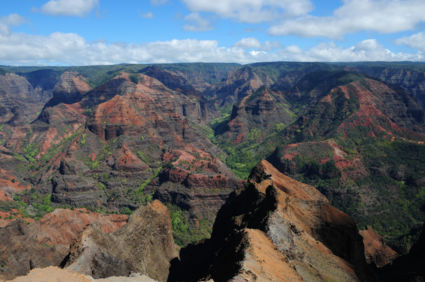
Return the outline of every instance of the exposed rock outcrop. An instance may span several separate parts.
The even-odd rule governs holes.
[[[51,90],[44,91],[44,89],[39,88],[34,88],[25,77],[12,73],[7,73],[0,76],[0,123],[8,123],[14,125],[21,125],[30,122],[36,118],[39,111],[43,108],[44,104],[51,96]]]
[[[326,198],[313,187],[296,181],[281,173],[266,161],[262,161],[252,172],[247,187],[232,194],[218,213],[211,238],[198,245],[192,245],[180,250],[180,260],[173,260],[169,281],[193,281],[211,278],[217,281],[226,281],[231,279],[235,281],[320,281],[324,280],[337,281],[373,281],[375,277],[373,270],[365,263],[363,243],[354,221],[346,214],[331,206]]]
[[[71,250],[65,263],[67,269],[74,270],[87,275],[91,275],[95,278],[103,278],[113,276],[128,276],[132,273],[141,273],[160,281],[164,281],[167,279],[169,267],[169,261],[177,256],[177,254],[173,239],[168,208],[158,201],[154,201],[146,206],[142,206],[131,215],[128,223],[116,232],[107,234],[95,225],[89,227],[83,232],[81,237],[76,243],[72,245]]]
[[[400,255],[385,243],[383,237],[378,234],[372,227],[368,226],[367,229],[360,231],[360,235],[363,237],[363,241],[365,249],[365,256],[367,263],[374,263],[378,267],[382,267],[390,263]]]
[[[0,229],[0,278],[9,279],[19,275],[23,275],[29,272],[33,268],[54,265],[59,266],[69,252],[70,244],[79,237],[84,228],[90,224],[96,223],[99,229],[103,230],[103,232],[111,232],[117,230],[127,222],[127,215],[104,215],[81,209],[72,210],[58,209],[53,212],[46,215],[41,219],[30,224],[20,221],[15,221]]]
[[[85,78],[76,72],[64,72],[61,76],[53,91],[53,96],[51,100],[46,104],[46,107],[51,107],[60,103],[71,104],[79,101],[83,97],[81,96],[91,90],[91,87],[87,83]]]

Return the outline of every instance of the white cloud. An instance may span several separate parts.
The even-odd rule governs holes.
[[[249,48],[261,48],[261,44],[258,39],[251,37],[247,38],[243,38],[237,42],[235,44],[236,47]]]
[[[412,48],[418,49],[425,52],[425,32],[421,32],[417,33],[407,37],[403,37],[397,40],[396,43],[399,44],[406,45]]]
[[[323,61],[393,61],[416,60],[421,60],[416,55],[403,53],[394,53],[382,46],[374,39],[368,39],[360,42],[354,46],[347,48],[342,48],[337,46],[333,43],[321,44],[310,49],[306,55],[314,60]]]
[[[88,13],[98,4],[98,0],[51,0],[44,4],[41,8],[41,12],[52,15],[77,16],[82,16]]]
[[[190,39],[161,41],[139,44],[111,43],[103,41],[89,42],[77,34],[56,32],[46,36],[12,32],[8,29],[4,33],[0,28],[0,64],[11,65],[83,65],[133,63],[160,63],[183,62],[232,62],[245,63],[271,61],[376,61],[425,60],[421,54],[394,53],[380,45],[375,39],[364,40],[354,46],[346,48],[339,47],[335,43],[323,44],[318,45],[308,50],[304,50],[297,46],[293,45],[285,47],[275,42],[267,42],[262,43],[255,38],[243,38],[235,45],[230,47],[220,46],[217,40],[204,40]],[[18,24],[22,20],[14,20],[0,18],[0,22],[6,22],[10,24]]]
[[[383,33],[394,33],[409,30],[413,28],[418,24],[425,21],[425,1],[421,0],[344,0],[342,6],[334,11],[333,15],[328,17],[317,17],[309,15],[303,15],[299,17],[284,20],[279,24],[274,25],[270,27],[269,32],[274,35],[283,35],[292,34],[310,37],[313,36],[320,36],[332,38],[342,38],[344,34],[362,31],[371,31]]]
[[[3,17],[0,18],[0,23],[11,26],[16,26],[20,25],[25,22],[26,22],[26,19],[23,17],[17,14],[10,14],[10,15]]]
[[[271,21],[282,15],[290,16],[303,15],[312,10],[312,3],[308,0],[296,0],[298,1],[290,0],[217,0],[213,1],[209,0],[183,0],[191,11],[196,12],[211,12],[225,18],[232,18],[244,22],[254,23],[258,22]]]
[[[22,24],[26,22],[26,19],[23,17],[17,14],[11,14],[9,15],[4,17],[0,17],[0,33],[4,33],[7,34],[11,33],[10,26],[17,26]]]
[[[151,12],[148,12],[144,13],[139,13],[140,17],[147,19],[151,19],[154,18],[154,14]]]
[[[187,31],[208,31],[213,29],[211,25],[209,20],[203,17],[198,13],[192,13],[188,15],[184,18],[184,20],[189,23],[185,25],[184,24],[183,29]]]

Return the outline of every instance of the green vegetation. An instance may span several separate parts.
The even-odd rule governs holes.
[[[286,127],[287,126],[283,123],[277,123],[274,128],[274,130],[278,132],[283,131]]]
[[[86,165],[91,169],[94,170],[99,168],[101,164],[101,162],[105,161],[111,154],[112,156],[112,145],[114,144],[114,140],[112,140],[112,144],[105,144],[95,157],[91,156],[87,156],[86,160],[85,161]]]
[[[100,164],[98,160],[95,159],[93,160],[89,158],[88,160],[87,158],[86,164],[89,168],[93,170],[98,168]]]
[[[130,208],[126,207],[125,207],[121,209],[120,212],[122,214],[131,215],[132,212]]]
[[[43,154],[40,158],[40,166],[41,166],[47,163],[56,155],[62,151],[65,146],[70,144],[71,141],[75,138],[81,133],[81,129],[80,129],[75,132],[69,136],[62,139],[58,144],[54,145],[48,149],[47,153]]]
[[[80,143],[81,145],[85,145],[86,141],[86,133],[83,133],[81,136]]]
[[[26,145],[23,150],[24,157],[29,161],[31,162],[35,162],[36,161],[35,158],[39,151],[38,146],[34,143],[30,143]]]
[[[152,201],[153,195],[154,193],[152,192],[148,194],[147,195],[144,191],[146,187],[150,182],[151,180],[149,179],[147,180],[141,184],[140,183],[139,189],[135,191],[135,193],[136,201],[141,204],[144,205]]]
[[[95,185],[97,185],[98,189],[105,191],[106,191],[106,187],[104,183],[100,182],[99,182]]]
[[[199,220],[196,218],[191,217],[189,212],[181,209],[177,206],[169,204],[168,203],[168,207],[170,211],[171,222],[173,231],[174,240],[179,246],[183,247],[189,244],[198,242],[203,239],[209,238],[211,234],[212,230],[212,222],[206,219]]]
[[[130,74],[129,77],[130,81],[131,81],[136,84],[139,82],[139,78],[140,78],[139,74]]]
[[[308,159],[297,156],[294,160],[296,164],[296,170],[290,169],[289,164],[282,164],[290,175],[300,181],[313,185],[326,195],[333,205],[353,216],[360,229],[370,225],[392,246],[398,250],[404,252],[416,237],[411,235],[411,230],[415,229],[425,221],[425,213],[422,209],[425,205],[425,186],[422,181],[425,174],[425,145],[398,141],[392,142],[384,140],[368,139],[363,139],[359,137],[345,141],[338,139],[338,144],[345,144],[344,150],[351,153],[346,158],[361,157],[368,175],[342,179],[334,163],[330,161],[323,164],[318,163],[314,157]],[[360,195],[366,190],[371,200],[360,200]],[[308,152],[299,152],[304,155],[308,155]],[[317,151],[316,155],[321,153]]]
[[[151,165],[153,162],[153,160],[144,153],[144,152],[140,150],[136,152],[137,156],[145,163],[149,165]]]
[[[158,177],[159,174],[162,169],[161,165],[160,167],[159,167],[153,171],[153,174],[142,183],[141,183],[139,187],[134,193],[134,195],[133,200],[134,200],[141,204],[146,204],[152,201],[154,192],[152,191],[151,193],[147,194],[145,193],[145,189],[154,179]]]
[[[53,211],[54,209],[51,203],[51,194],[42,194],[32,189],[14,195],[13,201],[8,201],[4,202],[0,201],[0,210],[5,212],[10,211],[14,209],[18,210],[20,214],[24,217],[28,217],[38,219],[45,215],[45,214]]]

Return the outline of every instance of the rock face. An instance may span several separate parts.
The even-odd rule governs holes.
[[[392,67],[387,64],[382,65],[377,67],[372,68],[365,66],[357,65],[351,68],[356,70],[378,79],[392,85],[396,85],[403,88],[407,90],[425,107],[425,74],[422,70],[406,69],[402,67],[396,68]]]
[[[32,270],[29,274],[25,276],[20,276],[10,281],[15,282],[55,282],[59,281],[74,282],[89,282],[93,281],[104,282],[153,282],[156,281],[146,276],[124,277],[112,277],[104,279],[94,279],[90,276],[84,275],[80,273],[69,270],[51,266],[46,268],[41,269],[37,268]]]
[[[233,109],[229,121],[216,130],[216,133],[224,135],[221,137],[235,144],[238,144],[244,141],[255,139],[259,141],[262,140],[275,130],[277,124],[283,128],[291,122],[293,113],[289,110],[289,106],[285,99],[281,93],[271,91],[269,88],[264,86],[248,92],[238,105],[233,106]]]
[[[38,113],[51,96],[51,91],[33,87],[25,77],[12,73],[7,73],[0,76],[0,123],[8,123],[14,125],[22,125],[35,119]]]
[[[87,275],[91,275],[95,278],[103,278],[113,276],[128,276],[132,273],[141,273],[160,281],[164,281],[168,278],[169,261],[176,257],[177,254],[173,239],[168,208],[158,201],[154,201],[146,206],[142,206],[131,215],[128,223],[116,232],[107,234],[99,228],[95,226],[91,226],[82,233],[81,237],[72,247],[65,264],[67,269],[77,271]]]
[[[266,161],[262,161],[252,172],[247,187],[232,194],[218,213],[210,239],[198,245],[189,246],[180,251],[180,260],[173,261],[169,281],[194,281],[211,278],[217,281],[324,281],[366,281],[375,279],[374,273],[365,263],[363,243],[354,221],[346,214],[331,206],[326,198],[313,187],[296,181],[284,175]]]
[[[360,235],[363,237],[363,241],[365,248],[365,257],[368,264],[374,263],[378,267],[382,267],[390,263],[399,256],[398,253],[385,244],[383,237],[377,234],[375,230],[368,225],[367,229],[360,231]]]
[[[112,232],[118,229],[127,222],[127,216],[123,215],[103,215],[80,209],[72,210],[58,209],[53,212],[44,216],[43,218],[30,224],[25,223],[22,221],[15,221],[0,229],[0,239],[2,243],[0,246],[0,278],[9,279],[19,275],[23,275],[29,272],[33,268],[54,265],[59,266],[62,262],[69,252],[70,244],[80,236],[80,234],[87,225],[95,223],[104,232]]]
[[[58,81],[53,90],[53,96],[51,100],[46,104],[47,107],[51,107],[56,105],[60,103],[71,104],[77,102],[81,99],[83,94],[87,93],[91,88],[82,76],[76,72],[64,72],[60,77]]]
[[[253,68],[249,66],[246,66],[229,72],[226,80],[213,87],[206,92],[213,97],[212,102],[219,106],[230,106],[238,104],[241,100],[247,96],[252,94],[262,86],[264,85],[268,85],[272,82],[267,77],[261,76],[255,72]]]

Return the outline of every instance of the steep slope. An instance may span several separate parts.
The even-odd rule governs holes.
[[[238,144],[254,139],[257,143],[263,141],[265,137],[289,124],[292,120],[294,114],[289,110],[289,106],[282,94],[274,92],[265,87],[261,87],[254,92],[249,93],[243,98],[237,106],[234,106],[231,114],[229,120],[215,128],[215,134],[223,144],[225,141]]]
[[[113,276],[127,276],[131,273],[137,273],[144,274],[159,281],[164,281],[168,278],[169,261],[176,257],[177,254],[173,239],[169,212],[166,206],[157,201],[153,202],[140,208],[131,215],[127,224],[117,231],[109,234],[105,233],[99,228],[95,226],[91,226],[84,231],[78,241],[73,244],[64,265],[68,269],[76,271],[87,275],[91,275],[95,278],[103,278]]]
[[[318,84],[311,81],[301,81],[294,95],[294,103],[303,103],[308,100],[310,105],[300,112],[300,117],[290,126],[284,130],[283,135],[286,145],[281,145],[268,159],[281,170],[301,180],[317,186],[336,206],[353,215],[361,226],[371,225],[393,243],[403,252],[406,248],[396,243],[398,237],[407,233],[417,222],[425,219],[421,207],[425,202],[420,193],[425,164],[421,156],[424,149],[424,111],[406,91],[392,88],[381,82],[350,73],[339,72],[333,75],[331,80],[325,80]]]
[[[254,92],[264,85],[269,85],[273,82],[267,76],[262,73],[257,73],[251,66],[244,66],[229,72],[226,80],[213,86],[205,91],[206,95],[209,96],[211,101],[219,108],[230,108],[239,102],[245,97]]]
[[[47,214],[41,219],[30,224],[29,225],[22,221],[15,221],[0,229],[0,236],[1,240],[0,247],[0,278],[5,279],[9,279],[19,275],[23,275],[29,272],[32,268],[53,265],[59,266],[68,254],[71,243],[79,237],[84,228],[90,224],[96,223],[100,229],[106,232],[111,232],[117,230],[127,222],[127,215],[104,215],[98,214],[81,209],[72,210],[56,209],[54,212]]]
[[[60,77],[58,82],[55,86],[53,90],[53,96],[51,100],[49,100],[45,107],[52,107],[60,103],[71,104],[80,101],[84,94],[91,90],[91,87],[87,83],[85,78],[76,72],[70,72],[68,71],[63,73]]]
[[[389,264],[397,258],[398,254],[385,243],[383,237],[378,234],[369,225],[366,230],[360,230],[360,234],[363,238],[363,242],[365,247],[365,257],[368,264],[374,263],[378,267],[382,267]]]
[[[348,65],[346,69],[354,70],[360,72],[389,84],[400,87],[406,90],[421,103],[422,106],[425,107],[425,70],[421,64],[409,63],[390,63],[360,64],[353,63]]]
[[[35,119],[42,108],[51,96],[51,90],[45,90],[39,87],[34,88],[25,77],[12,73],[5,73],[0,75],[0,123],[2,124],[7,123],[13,125],[22,125]]]
[[[173,262],[169,281],[194,281],[211,278],[217,281],[239,280],[278,281],[360,281],[375,280],[374,272],[366,265],[363,253],[363,244],[354,221],[347,215],[331,206],[326,198],[311,186],[296,181],[281,173],[266,161],[262,161],[252,172],[247,187],[232,194],[218,213],[215,223],[211,239],[197,245],[192,245],[181,250],[180,259]]]

